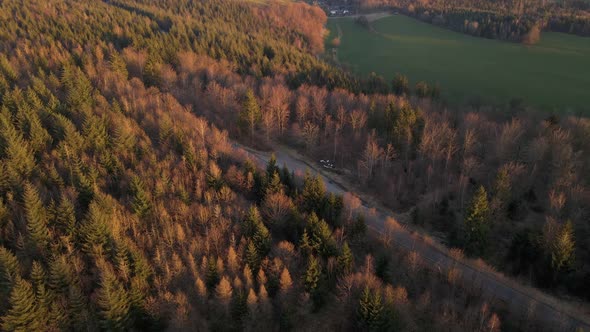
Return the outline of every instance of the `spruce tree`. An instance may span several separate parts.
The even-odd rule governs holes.
[[[20,331],[24,332],[31,331],[41,331],[45,326],[40,325],[39,314],[34,292],[30,283],[20,278],[18,278],[8,300],[9,302],[10,308],[4,317],[2,317],[2,328],[7,331]]]
[[[257,249],[256,250],[256,246],[253,241],[250,241],[246,247],[245,258],[246,263],[255,271],[258,270],[260,264],[261,258]]]
[[[131,314],[130,309],[131,305],[128,293],[112,272],[105,271],[101,279],[100,290],[99,288],[97,303],[100,309],[101,318],[100,323],[103,329],[111,331],[127,331],[131,326]]]
[[[369,287],[366,285],[359,300],[358,315],[361,326],[370,331],[378,331],[382,329],[384,321],[383,312],[384,308],[382,301],[381,294],[377,291],[371,291]]]
[[[480,186],[473,198],[466,212],[464,221],[465,231],[465,247],[469,253],[476,255],[480,254],[484,251],[487,240],[487,234],[489,226],[489,209],[487,195],[484,187]]]
[[[219,272],[217,268],[216,259],[212,258],[214,257],[209,257],[207,265],[206,278],[206,283],[207,287],[209,290],[213,290],[218,283],[220,279]]]
[[[131,182],[130,186],[130,190],[132,197],[131,203],[133,211],[139,216],[142,217],[146,215],[151,210],[151,206],[148,194],[144,188],[144,184],[138,176],[133,176]]]
[[[0,246],[0,296],[7,297],[13,285],[20,274],[20,267],[19,262],[16,256],[10,251],[4,247]]]
[[[239,114],[239,125],[244,131],[248,131],[249,135],[251,139],[253,138],[255,129],[261,118],[261,114],[260,107],[252,90],[248,90],[246,94],[245,99],[242,105],[242,108]]]
[[[354,262],[354,257],[350,248],[348,244],[349,243],[345,241],[340,255],[338,258],[338,268],[340,272],[340,273],[345,274],[351,273],[353,268]]]
[[[26,217],[28,234],[30,239],[35,247],[39,249],[43,249],[47,247],[50,239],[50,233],[47,224],[47,217],[45,209],[40,199],[36,188],[29,183],[25,184],[24,197],[24,202]]]
[[[321,275],[321,267],[319,262],[317,258],[310,254],[308,261],[307,268],[304,277],[304,285],[307,292],[311,294],[315,292],[318,288]]]

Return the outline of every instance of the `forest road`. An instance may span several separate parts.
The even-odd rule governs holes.
[[[571,305],[530,287],[525,286],[491,271],[486,271],[466,262],[454,259],[442,245],[427,241],[422,236],[403,227],[390,228],[386,230],[385,221],[389,216],[395,219],[398,215],[382,206],[376,206],[362,199],[362,195],[358,195],[361,199],[363,212],[372,217],[367,218],[368,228],[380,234],[387,233],[396,245],[404,249],[417,252],[427,265],[436,269],[442,269],[446,270],[454,268],[459,270],[463,280],[469,280],[480,288],[489,298],[502,301],[512,310],[522,315],[523,319],[534,316],[558,331],[590,331],[590,319],[587,314],[582,312]],[[292,171],[300,175],[308,171],[319,175],[323,178],[327,191],[338,194],[348,192],[355,193],[353,187],[340,178],[323,169],[319,164],[309,160],[290,149],[282,146],[274,146],[274,153],[279,167],[285,165]],[[270,158],[271,152],[262,152],[234,143],[234,148],[246,150],[260,165],[265,166]]]

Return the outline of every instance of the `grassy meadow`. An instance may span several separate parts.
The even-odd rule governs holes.
[[[363,27],[350,18],[329,19],[328,24],[331,34],[328,41],[341,33],[341,42],[337,52],[338,61],[349,66],[353,71],[363,74],[375,72],[390,80],[397,72],[407,75],[412,83],[422,80],[432,83],[438,82],[445,97],[452,102],[464,102],[478,98],[486,101],[504,103],[516,98],[548,111],[590,114],[590,39],[576,36],[557,33],[543,33],[541,41],[533,46],[474,37],[440,28],[402,15],[394,15],[372,22],[373,32]]]

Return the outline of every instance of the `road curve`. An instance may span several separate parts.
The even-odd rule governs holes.
[[[551,296],[523,286],[515,285],[492,272],[483,270],[449,256],[447,250],[428,241],[403,227],[398,227],[389,231],[396,245],[410,251],[416,251],[430,266],[445,269],[453,268],[460,269],[463,280],[471,280],[476,284],[480,285],[482,291],[492,298],[504,301],[514,310],[520,310],[523,316],[533,308],[535,316],[557,330],[562,331],[590,331],[590,318],[583,313],[561,308],[568,305],[562,304]],[[296,174],[302,174],[306,171],[310,171],[322,177],[328,191],[338,194],[342,194],[354,190],[347,190],[347,185],[336,182],[332,176],[326,172],[322,172],[320,167],[308,161],[285,148],[277,147],[274,152],[278,166],[285,165]],[[385,221],[387,217],[394,217],[392,212],[382,207],[373,207],[370,203],[362,201],[363,212],[372,214],[373,218],[368,218],[368,227],[379,233],[385,232]],[[272,153],[259,151],[234,143],[234,148],[243,149],[261,165],[266,165]]]

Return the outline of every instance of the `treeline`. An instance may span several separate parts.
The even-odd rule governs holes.
[[[406,15],[411,16],[423,21],[448,28],[452,30],[480,37],[527,43],[533,43],[538,42],[541,30],[567,33],[590,37],[590,13],[587,5],[580,2],[551,2],[519,0],[515,1],[441,1],[435,0],[425,1],[385,0],[359,0],[358,6],[366,10],[378,8],[398,10]]]
[[[271,330],[308,329],[382,331],[431,329],[489,331],[548,328],[531,317],[511,316],[502,304],[483,298],[478,284],[461,278],[457,269],[439,269],[427,265],[416,252],[406,252],[387,241],[368,240],[366,221],[358,208],[359,198],[328,194],[320,178],[306,173],[301,179],[272,159],[263,167],[256,165],[242,150],[233,148],[227,133],[196,114],[223,125],[233,135],[261,135],[261,128],[268,139],[295,137],[308,143],[310,153],[334,136],[325,119],[337,104],[343,139],[365,139],[364,108],[374,104],[370,97],[305,85],[291,91],[286,77],[263,78],[244,74],[242,62],[205,56],[184,40],[179,15],[169,12],[146,15],[146,8],[131,10],[111,3],[61,0],[34,0],[23,3],[1,2],[0,111],[0,295],[0,327],[6,331],[103,330]],[[415,108],[409,106],[402,117],[396,108],[389,115],[402,129],[419,122]],[[213,18],[221,3],[216,4],[200,15]],[[396,138],[403,141],[403,131],[392,129]],[[302,136],[298,128],[317,136]],[[335,153],[347,150],[338,144]],[[375,96],[377,103],[387,97]]]

